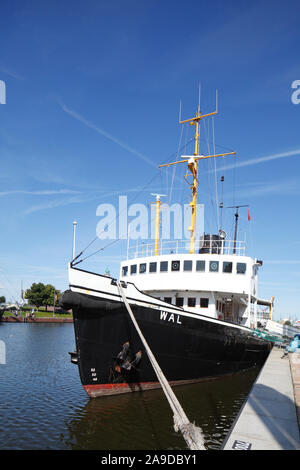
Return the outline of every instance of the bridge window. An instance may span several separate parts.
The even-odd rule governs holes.
[[[122,276],[127,276],[128,272],[128,266],[123,266],[122,269]]]
[[[160,264],[160,272],[167,272],[168,270],[168,262],[166,261],[161,261]]]
[[[139,273],[145,273],[146,271],[146,263],[141,263],[139,266]]]
[[[246,272],[246,263],[237,263],[237,274],[245,274]]]
[[[171,266],[171,270],[174,271],[179,271],[180,269],[180,261],[172,261]]]
[[[152,273],[156,272],[157,270],[157,263],[155,262],[150,262],[149,267],[149,272]]]
[[[224,262],[223,263],[223,272],[226,273],[232,273],[232,262],[228,262],[226,261]]]
[[[184,303],[184,298],[182,297],[177,297],[176,300],[176,306],[181,307],[183,307]]]
[[[184,271],[192,271],[192,260],[184,260]]]
[[[137,265],[135,264],[136,265],[131,265],[130,274],[133,275],[131,274],[136,274],[137,272]]]
[[[205,261],[203,260],[197,260],[196,263],[196,271],[200,272],[204,272],[205,270]]]
[[[203,308],[208,308],[209,303],[209,299],[207,298],[200,298],[200,307]]]
[[[210,261],[210,263],[209,268],[210,272],[218,272],[219,270],[219,262],[217,261]]]
[[[188,307],[195,307],[196,305],[196,298],[192,297],[191,297],[189,298],[188,299]]]

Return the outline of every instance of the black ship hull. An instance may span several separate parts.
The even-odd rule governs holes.
[[[185,384],[234,373],[264,363],[273,345],[253,335],[250,329],[236,325],[183,311],[171,306],[165,310],[153,304],[137,305],[132,303],[131,308],[140,328],[160,366],[171,385]],[[78,365],[82,385],[89,396],[94,397],[156,388],[160,386],[142,343],[123,302],[120,298],[110,299],[98,292],[94,295],[67,290],[63,295],[61,301],[62,307],[73,310],[76,345],[76,354],[72,353],[72,361]]]

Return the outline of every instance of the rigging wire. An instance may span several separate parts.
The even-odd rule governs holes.
[[[94,255],[102,251],[115,243],[121,239],[118,238],[116,239],[99,249],[87,256],[81,260],[75,263],[73,262],[80,258],[83,253],[100,237],[96,236],[88,244],[72,261],[73,266],[80,263]],[[131,203],[132,203],[145,191],[147,187],[149,187],[155,178],[159,176],[157,175],[159,174],[161,178],[161,173],[159,170],[159,172],[155,174],[143,188],[138,193],[130,202]],[[123,212],[122,210],[120,213],[116,215],[113,219],[108,225],[109,226],[119,218],[119,217]],[[180,148],[169,157],[169,161],[171,161],[172,157],[180,152],[185,147],[181,147],[183,148]],[[189,140],[192,141],[192,139]]]
[[[173,186],[174,182],[176,167],[176,165],[174,165],[172,175],[171,185],[169,197],[169,204],[170,204],[172,197]],[[181,126],[181,130],[179,142],[177,152],[176,161],[178,160],[178,156],[180,151],[181,144],[183,132],[183,126]]]
[[[216,161],[216,157],[214,160],[214,168],[215,184],[216,200],[217,220],[217,226],[218,232],[220,228],[219,209],[218,188],[217,183],[217,176]],[[216,154],[215,145],[215,133],[214,120],[214,116],[212,116],[212,128],[213,148],[213,153]]]
[[[236,200],[235,196],[236,188],[236,157],[234,160],[233,178],[233,205],[237,204],[236,203],[235,200]]]
[[[139,197],[141,193],[143,193],[148,186],[152,183],[155,178],[157,178],[159,173],[155,173],[155,174],[149,181],[142,189],[142,190],[137,193],[135,197],[131,200],[131,204],[132,203]],[[87,259],[97,253],[104,250],[106,248],[116,242],[120,240],[119,237],[112,242],[91,254],[74,264],[73,265],[79,264],[81,262]],[[98,234],[72,261],[72,263],[82,255],[98,238]],[[114,222],[118,220],[119,216],[124,212],[124,208],[123,211],[119,212],[109,224],[110,225]]]
[[[115,243],[121,239],[118,238],[116,239],[80,260],[75,263],[73,262],[79,259],[82,255],[98,238],[99,238],[97,234],[88,244],[71,262],[74,266],[82,262],[107,248]],[[194,136],[188,139],[188,125],[186,128],[185,144],[181,147],[181,143],[183,134],[183,126],[181,131],[179,144],[176,152],[173,153],[169,158],[169,163],[175,154],[177,159],[180,151],[187,148],[187,146],[194,140]],[[150,180],[135,197],[131,201],[131,203],[135,201],[140,195],[153,181],[158,175],[157,172]],[[213,142],[210,142],[209,137],[209,129],[206,136],[206,142],[209,152],[209,145],[212,144],[215,152],[215,145],[214,126],[213,129]],[[171,187],[169,195],[169,204],[172,197],[174,181],[175,177],[175,167],[172,174]],[[123,211],[122,211],[107,225],[109,226],[118,219]],[[215,169],[216,201],[218,201],[218,197],[216,181],[216,162],[215,165]],[[217,227],[219,227],[218,202],[217,204]],[[227,150],[232,151],[232,149],[219,145],[216,146]],[[183,186],[182,189],[181,205],[184,197],[187,201],[187,196],[183,196]],[[210,194],[211,198],[211,203],[213,207],[213,200],[211,192],[211,187],[209,187]],[[205,140],[199,137],[200,143]],[[166,175],[166,179],[168,179],[168,175]],[[159,172],[160,176],[161,178],[161,172]],[[206,129],[205,121],[204,124]],[[161,183],[162,185],[162,178]]]
[[[218,222],[216,219],[216,214],[214,208],[214,201],[212,193],[211,173],[213,173],[212,168],[212,163],[210,159],[209,158],[208,165],[210,171],[208,171],[208,189],[210,197],[210,201],[212,208],[212,213],[211,217],[212,223],[215,222],[218,227]],[[209,123],[207,127],[205,120],[204,123],[204,127],[207,138],[207,145],[208,151],[210,154],[210,150],[209,131]]]

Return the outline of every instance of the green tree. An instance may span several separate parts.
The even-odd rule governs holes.
[[[55,289],[55,287],[50,284],[45,285],[42,283],[33,283],[31,287],[25,291],[25,298],[28,299],[29,303],[34,305],[38,308],[41,306],[45,306],[47,311],[47,307],[54,304],[54,296],[60,294],[60,291]]]
[[[2,303],[6,303],[6,299],[5,296],[0,296],[0,305]]]

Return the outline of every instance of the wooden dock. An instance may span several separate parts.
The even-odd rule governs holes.
[[[283,357],[285,351],[274,346],[234,423],[223,444],[222,450],[300,450],[300,437],[299,433],[300,415],[300,353],[291,353]]]

